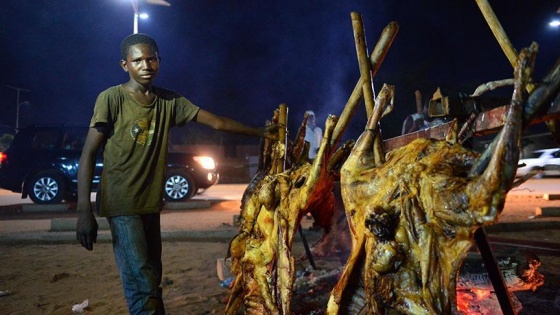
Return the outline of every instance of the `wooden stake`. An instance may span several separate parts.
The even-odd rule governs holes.
[[[331,139],[331,148],[335,149],[356,110],[363,96],[363,78],[360,77],[344,108],[343,112],[341,113]],[[373,78],[377,72],[381,64],[389,50],[398,32],[399,27],[397,22],[393,21],[388,24],[384,29],[370,57],[371,69],[371,77]]]
[[[476,0],[477,4],[490,28],[511,65],[515,69],[518,59],[518,54],[508,37],[506,33],[494,12],[489,3],[488,0]],[[534,89],[534,85],[530,83],[527,86],[527,91],[530,92]]]
[[[416,90],[415,93],[415,97],[417,113],[419,114],[423,114],[422,93],[418,90]]]
[[[284,127],[279,130],[279,142],[284,145],[284,153],[282,158],[281,158],[276,166],[277,173],[282,173],[285,169],[287,150],[287,121],[288,109],[286,103],[279,104],[279,124]]]
[[[369,61],[365,36],[361,14],[352,11],[351,16],[354,35],[356,49],[362,83],[363,95],[365,103],[367,117],[370,117],[373,111],[375,97],[373,93],[373,86],[371,70],[371,65]]]
[[[516,66],[518,57],[517,51],[514,48],[500,23],[490,5],[488,0],[475,0],[480,9],[490,28],[513,68]]]
[[[491,7],[488,0],[476,0],[477,3],[483,15],[491,29],[498,42],[513,68],[516,66],[518,57],[517,53]],[[545,122],[548,129],[558,145],[560,145],[560,119],[554,119]],[[529,93],[533,91],[535,87],[533,83],[528,83],[526,88]]]

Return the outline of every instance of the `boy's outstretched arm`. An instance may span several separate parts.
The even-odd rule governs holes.
[[[105,134],[102,127],[93,127],[89,129],[79,162],[78,175],[78,198],[77,209],[78,217],[76,231],[76,235],[77,239],[82,246],[88,250],[93,250],[93,245],[96,241],[98,228],[97,222],[91,206],[91,188],[95,165],[98,151],[105,139]]]
[[[277,124],[270,125],[265,128],[256,128],[245,125],[235,120],[225,117],[216,115],[201,108],[193,120],[197,122],[208,126],[214,129],[231,133],[252,136],[265,137],[274,140],[278,140],[278,130],[282,127]]]

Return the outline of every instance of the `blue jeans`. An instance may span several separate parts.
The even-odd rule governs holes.
[[[154,214],[107,217],[111,230],[115,260],[119,271],[124,293],[130,314],[165,314],[160,285],[162,277],[162,265],[161,258],[162,248],[160,222],[160,213]]]

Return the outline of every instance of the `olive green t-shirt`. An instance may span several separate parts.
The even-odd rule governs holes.
[[[121,85],[110,88],[100,93],[96,101],[93,116],[90,123],[90,128],[100,124],[108,124],[109,130],[103,154],[104,164],[98,199],[101,216],[109,216],[156,213],[162,210],[163,202],[163,188],[165,177],[168,140],[171,126],[182,125],[194,118],[199,108],[184,97],[173,91],[153,86],[153,91],[156,96],[154,102],[149,105],[143,105],[134,100]]]

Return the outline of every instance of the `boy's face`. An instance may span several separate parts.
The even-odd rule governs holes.
[[[121,66],[123,70],[129,73],[131,79],[142,85],[151,85],[157,76],[159,71],[159,58],[158,53],[154,51],[146,44],[137,44],[129,47],[126,61],[121,59]]]

